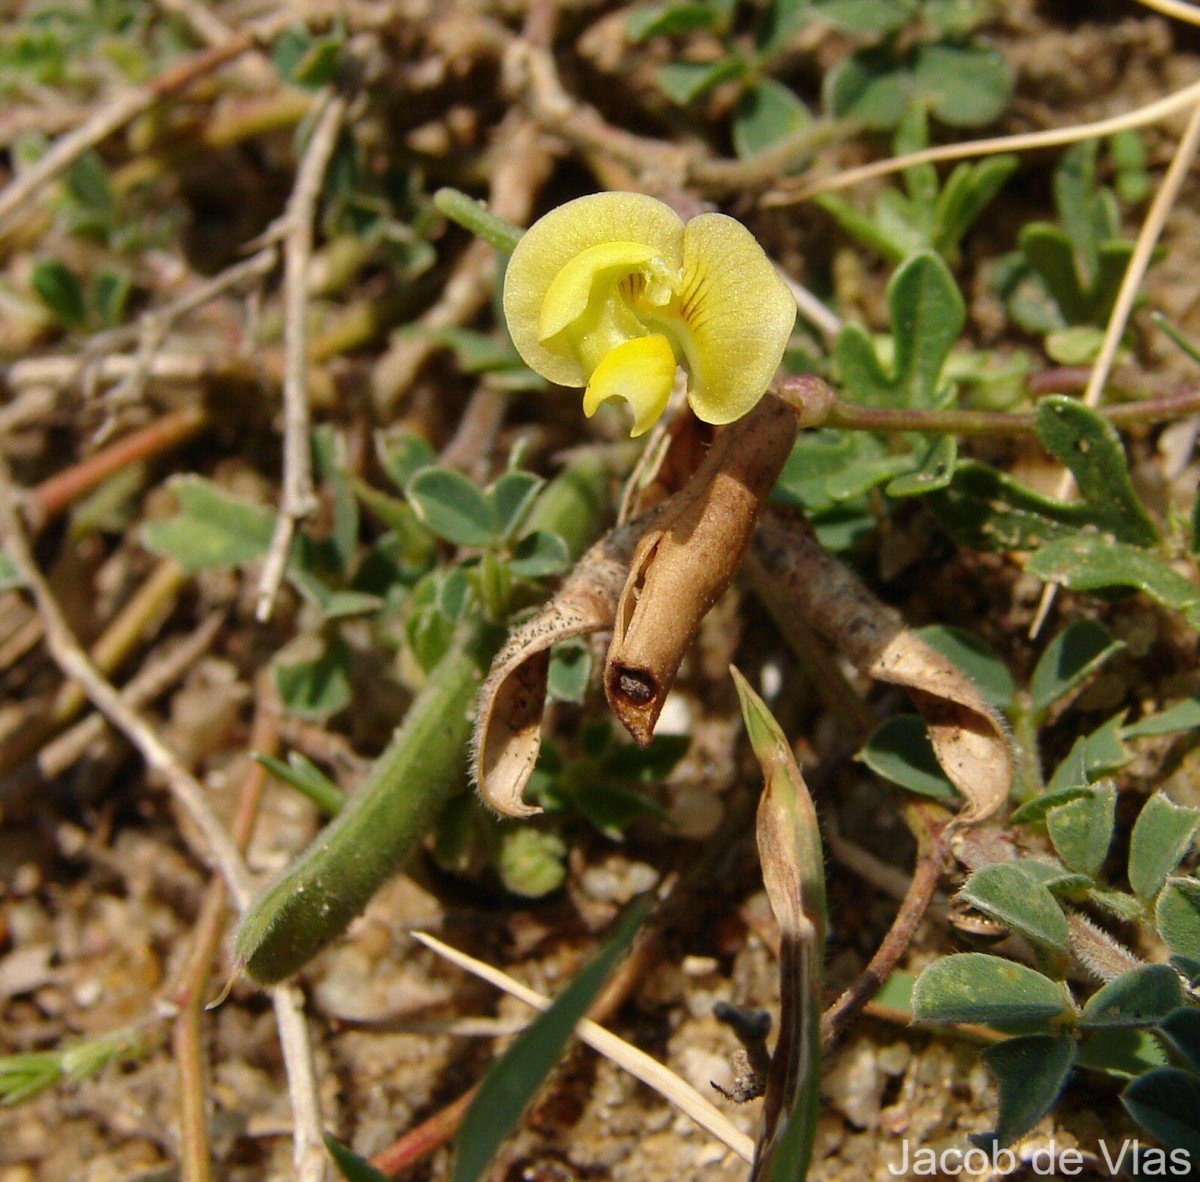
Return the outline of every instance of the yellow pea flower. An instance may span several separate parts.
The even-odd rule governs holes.
[[[633,437],[646,431],[665,411],[679,364],[688,371],[688,401],[700,420],[723,425],[744,416],[762,397],[779,365],[797,313],[793,297],[751,233],[737,221],[722,214],[704,213],[684,224],[669,206],[647,195],[606,191],[567,202],[538,220],[520,239],[510,259],[504,287],[504,311],[514,344],[527,365],[549,380],[564,386],[585,387],[584,410],[589,417],[608,398],[625,399],[633,413]]]

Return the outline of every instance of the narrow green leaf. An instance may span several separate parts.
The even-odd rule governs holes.
[[[1117,1026],[1153,1026],[1184,1003],[1184,995],[1179,976],[1170,965],[1144,965],[1129,971],[1108,982],[1089,999],[1083,1009],[1080,1024],[1083,1028]]]
[[[456,1136],[453,1182],[480,1182],[503,1142],[516,1128],[526,1108],[561,1057],[576,1026],[624,954],[649,910],[649,898],[630,907],[603,950],[516,1040],[485,1076]]]
[[[893,498],[928,494],[945,488],[952,481],[958,450],[957,440],[952,434],[934,435],[922,454],[918,451],[915,469],[894,477],[886,486],[886,493]]]
[[[506,254],[511,254],[524,232],[520,227],[489,210],[486,205],[453,188],[445,187],[437,190],[433,196],[433,205],[443,214]]]
[[[274,526],[274,514],[264,508],[230,496],[212,482],[196,476],[183,476],[171,480],[168,485],[179,505],[179,514],[167,520],[147,523],[142,530],[142,541],[152,552],[175,558],[188,572],[214,567],[241,565],[263,557],[269,548]]]
[[[913,1023],[985,1023],[1007,1031],[1026,1032],[1041,1028],[1070,1012],[1070,1004],[1064,987],[1031,968],[999,957],[980,953],[960,953],[940,958],[923,971],[913,990]]]
[[[989,646],[973,634],[963,629],[946,625],[931,625],[918,630],[919,637],[937,651],[951,660],[960,671],[967,675],[991,705],[1004,712],[1011,708],[1016,688],[1012,675],[1005,664]]]
[[[1173,954],[1195,960],[1200,960],[1200,880],[1189,876],[1170,878],[1158,896],[1155,909],[1155,922],[1158,932]]]
[[[947,180],[936,202],[931,244],[944,255],[955,254],[966,233],[996,197],[1018,165],[1018,157],[1005,155],[990,158],[974,165],[965,163],[957,166]]]
[[[1107,854],[1112,838],[1115,815],[1116,789],[1110,781],[1097,785],[1086,795],[1050,810],[1046,818],[1048,831],[1057,853],[1067,868],[1095,878]]]
[[[346,801],[346,794],[319,769],[316,764],[298,751],[291,751],[287,763],[274,757],[260,753],[254,753],[254,759],[276,777],[299,791],[314,803],[326,816],[334,816],[340,811]]]
[[[1045,820],[1050,811],[1058,806],[1090,795],[1091,788],[1085,783],[1076,784],[1049,791],[1024,803],[1012,812],[1009,819],[1013,824],[1030,824]]]
[[[959,794],[937,761],[924,719],[917,715],[900,715],[887,721],[877,728],[857,757],[879,776],[911,791],[938,799],[959,800]]]
[[[1093,620],[1081,619],[1071,623],[1050,641],[1034,669],[1030,683],[1031,704],[1036,719],[1043,719],[1049,708],[1079,686],[1102,665],[1125,646],[1123,642],[1115,641],[1103,626]]]
[[[1183,612],[1192,628],[1200,628],[1200,588],[1152,552],[1096,536],[1077,535],[1050,543],[1030,557],[1027,569],[1044,581],[1061,583],[1072,590],[1091,591],[1130,588],[1142,591],[1166,607]]]
[[[498,532],[499,526],[493,506],[484,493],[459,472],[447,468],[431,467],[420,470],[407,482],[406,494],[421,520],[438,536],[459,546],[482,547],[489,545]]]
[[[388,1182],[389,1176],[376,1169],[366,1160],[353,1152],[330,1134],[326,1133],[324,1137],[325,1145],[342,1177],[348,1182]]]
[[[1160,791],[1151,796],[1142,808],[1131,834],[1128,870],[1130,884],[1135,893],[1144,900],[1152,900],[1189,851],[1200,824],[1200,809],[1188,808],[1175,804]]]
[[[958,896],[972,906],[1024,936],[1040,951],[1052,954],[1049,958],[1054,965],[1064,967],[1069,947],[1069,930],[1066,915],[1048,888],[1025,871],[1020,863],[994,863],[971,874]]]
[[[1190,1163],[1200,1162],[1200,1076],[1171,1067],[1162,1067],[1131,1081],[1122,1094],[1122,1102],[1136,1122],[1166,1147],[1183,1151],[1187,1160],[1183,1162],[1183,1169],[1190,1172]]]
[[[997,1081],[999,1096],[999,1112],[996,1131],[972,1136],[971,1140],[983,1149],[1008,1146],[1030,1131],[1051,1109],[1061,1093],[1078,1057],[1078,1044],[1071,1034],[1054,1035],[1033,1035],[1009,1039],[984,1050],[983,1060]]]
[[[1163,711],[1145,716],[1137,722],[1123,727],[1120,736],[1125,740],[1166,735],[1200,728],[1200,696],[1194,696],[1180,701]]]
[[[306,719],[323,720],[348,706],[352,700],[351,651],[341,637],[335,637],[317,658],[285,665],[277,664],[274,668],[274,680],[281,699],[289,712]]]
[[[1035,424],[1038,437],[1048,451],[1072,471],[1082,495],[1094,508],[1096,524],[1118,540],[1140,546],[1153,546],[1159,541],[1159,532],[1134,490],[1120,438],[1112,424],[1092,408],[1077,399],[1059,395],[1051,395],[1040,400],[1035,411]]]

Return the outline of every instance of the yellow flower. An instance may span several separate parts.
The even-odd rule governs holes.
[[[516,348],[530,368],[558,385],[585,387],[584,410],[589,417],[608,398],[626,399],[634,415],[633,437],[647,430],[665,411],[679,364],[688,371],[688,401],[700,420],[721,425],[742,417],[759,401],[778,368],[795,320],[796,305],[787,287],[748,229],[722,214],[701,214],[685,224],[665,203],[638,193],[604,192],[570,201],[539,219],[521,238],[509,261],[504,290],[504,312]]]

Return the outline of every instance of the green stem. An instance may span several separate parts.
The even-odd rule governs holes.
[[[433,204],[441,213],[504,252],[511,253],[525,231],[513,223],[491,212],[486,206],[458,190],[451,188],[441,188],[434,194]]]
[[[950,409],[883,408],[860,405],[840,399],[822,380],[810,376],[784,378],[775,384],[774,391],[796,412],[805,428],[821,427],[882,432],[914,432],[971,435],[1007,435],[1035,432],[1035,415],[1031,412],[998,412]],[[1116,427],[1125,427],[1138,423],[1150,424],[1187,417],[1200,411],[1200,390],[1181,394],[1097,408],[1098,412]]]
[[[268,985],[294,974],[341,933],[362,910],[378,888],[411,854],[443,804],[462,785],[470,727],[469,706],[496,645],[495,630],[477,625],[464,634],[433,671],[386,751],[376,761],[368,778],[293,865],[244,915],[235,940],[236,956],[253,978]]]

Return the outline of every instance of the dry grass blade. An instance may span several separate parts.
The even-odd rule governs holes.
[[[610,706],[642,747],[652,740],[654,727],[682,661],[705,615],[736,576],[762,509],[790,452],[798,428],[793,412],[774,395],[767,395],[749,415],[723,430],[690,480],[663,508],[659,523],[641,539],[617,608],[614,633],[605,669],[605,688]]]
[[[514,631],[494,661],[479,696],[472,745],[471,774],[485,801],[499,812],[516,818],[535,815],[543,810],[524,803],[522,796],[541,747],[541,730],[551,647],[561,641],[611,629],[618,599],[635,545],[658,516],[654,511],[611,531],[584,554],[556,596],[536,615]]]
[[[584,1018],[576,1025],[576,1034],[581,1040],[656,1091],[746,1161],[753,1159],[753,1140],[734,1127],[711,1103],[663,1065],[593,1021]],[[550,999],[522,984],[501,971],[458,950],[423,932],[411,932],[414,938],[450,962],[539,1010],[550,1007]]]
[[[799,1182],[807,1175],[812,1150],[820,1088],[820,1016],[826,919],[823,851],[815,809],[788,741],[765,704],[736,669],[731,669],[741,702],[745,724],[765,780],[757,817],[757,839],[764,884],[781,933],[780,966],[781,1019],[778,1040],[767,1077],[763,1125],[758,1141],[751,1178]]]
[[[967,808],[958,817],[963,822],[977,822],[993,815],[1007,798],[1014,771],[1013,758],[1004,724],[973,682],[952,663],[906,628],[896,613],[879,601],[850,571],[823,550],[802,518],[772,509],[765,516],[756,535],[748,567],[759,591],[779,613],[797,612],[867,676],[905,688],[926,721],[936,757],[949,778],[967,800]]]

